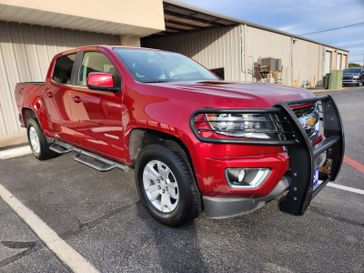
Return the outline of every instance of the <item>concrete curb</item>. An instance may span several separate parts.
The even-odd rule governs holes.
[[[333,92],[338,91],[348,91],[351,89],[344,88],[340,88],[338,89],[311,89],[312,92],[315,93]]]

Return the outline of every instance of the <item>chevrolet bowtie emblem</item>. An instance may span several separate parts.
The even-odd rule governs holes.
[[[317,118],[314,116],[310,116],[310,117],[306,119],[305,125],[311,127],[315,125],[317,121]]]

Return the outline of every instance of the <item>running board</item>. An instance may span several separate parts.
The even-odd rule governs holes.
[[[129,168],[127,166],[108,159],[99,155],[82,150],[76,148],[73,150],[78,153],[74,158],[74,160],[87,166],[95,169],[101,172],[104,172],[109,171],[115,168],[119,168],[125,171]]]
[[[91,152],[86,151],[65,143],[59,141],[55,141],[49,148],[59,154],[64,154],[72,151],[78,153],[74,158],[74,160],[98,171],[103,172],[109,171],[115,168],[122,169],[120,170],[126,171],[130,168],[128,166],[112,160],[96,154]]]
[[[65,154],[71,152],[73,150],[71,145],[65,143],[61,143],[57,141],[55,142],[49,146],[49,149],[59,154]]]

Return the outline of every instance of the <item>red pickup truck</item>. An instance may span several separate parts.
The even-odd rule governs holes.
[[[258,83],[239,83],[223,81],[198,63],[180,54],[152,49],[105,46],[88,46],[64,52],[55,56],[50,64],[45,83],[18,83],[15,91],[20,121],[27,129],[29,143],[36,158],[43,160],[58,154],[76,152],[75,160],[99,171],[108,171],[115,168],[124,169],[135,168],[136,186],[141,199],[152,216],[166,225],[177,226],[190,222],[203,211],[208,217],[221,218],[242,215],[260,208],[269,201],[277,199],[280,210],[295,215],[303,215],[311,200],[328,182],[335,179],[341,166],[344,152],[344,139],[341,120],[337,107],[330,96],[316,97],[308,90]]]

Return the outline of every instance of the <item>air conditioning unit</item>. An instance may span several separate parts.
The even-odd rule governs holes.
[[[280,71],[282,67],[282,60],[277,58],[267,57],[269,58],[260,58],[258,59],[258,63],[259,65],[264,67],[265,66],[269,67],[269,70],[275,70]]]

